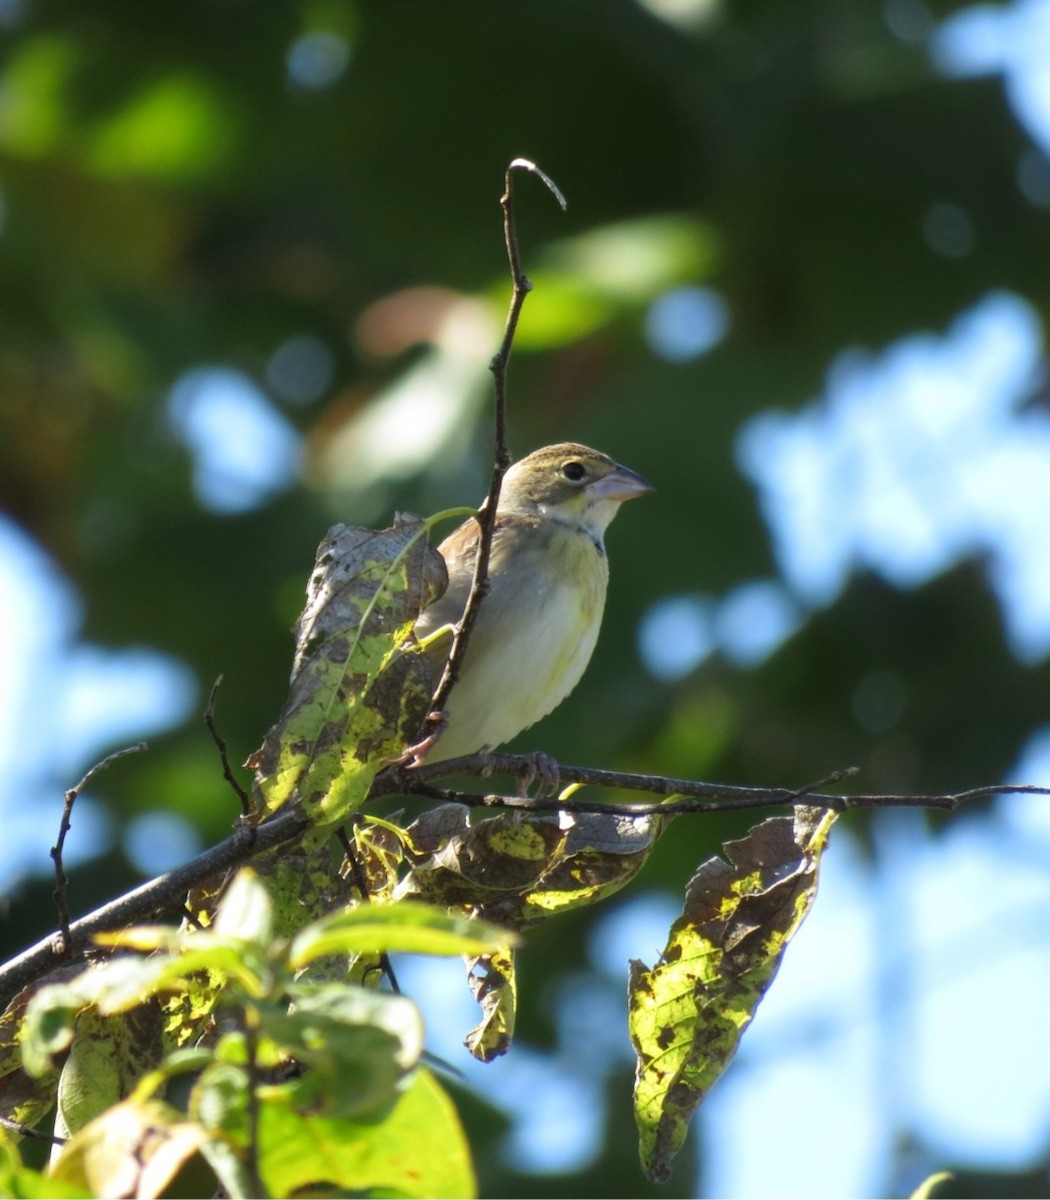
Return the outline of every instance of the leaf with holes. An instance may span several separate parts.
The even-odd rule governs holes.
[[[262,819],[292,802],[300,803],[317,828],[326,831],[362,804],[377,770],[401,752],[418,730],[427,711],[433,687],[432,667],[409,639],[418,613],[440,595],[446,584],[445,564],[425,539],[430,523],[405,517],[390,528],[379,532],[343,525],[334,526],[321,543],[307,589],[307,603],[298,621],[290,693],[282,714],[248,764],[256,771],[253,798],[256,819]]]
[[[784,951],[811,907],[816,890],[818,866],[835,815],[829,810],[800,806],[792,816],[771,818],[754,827],[745,838],[724,845],[729,862],[715,857],[702,864],[688,885],[683,915],[672,925],[668,942],[659,963],[651,969],[632,961],[629,984],[629,1027],[636,1054],[635,1109],[643,1168],[650,1179],[661,1181],[669,1177],[671,1161],[684,1140],[690,1116],[729,1063],[780,963]]]

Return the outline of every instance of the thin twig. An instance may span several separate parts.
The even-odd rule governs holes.
[[[584,776],[605,777],[600,786],[619,786],[671,796],[665,801],[633,802],[607,802],[584,799],[577,794],[568,799],[546,796],[522,796],[493,793],[477,794],[420,784],[418,794],[443,802],[458,803],[471,808],[492,808],[537,812],[567,811],[592,815],[646,816],[741,811],[778,805],[815,805],[843,812],[858,809],[890,808],[927,808],[953,812],[967,801],[1002,794],[1050,795],[1050,786],[1000,784],[981,786],[954,793],[930,794],[827,794],[819,791],[823,781],[797,790],[745,788],[670,780],[659,777],[629,776],[630,784],[612,784],[607,778],[615,773],[568,767],[560,776],[561,781],[599,783],[598,778],[588,779]],[[685,786],[671,787],[675,782]]]
[[[187,892],[234,866],[276,846],[300,837],[310,825],[309,818],[294,808],[279,813],[256,828],[245,827],[184,865],[129,891],[72,923],[69,928],[69,953],[77,953],[87,948],[95,934],[146,920],[166,912],[181,912]],[[60,935],[49,935],[0,967],[0,996],[8,996],[54,969],[67,957],[58,944]]]
[[[23,1123],[4,1116],[0,1116],[0,1127],[14,1134],[46,1142],[52,1145],[64,1145],[67,1139],[38,1130]]]
[[[74,787],[65,792],[65,800],[57,842],[49,851],[55,867],[56,885],[53,894],[58,912],[59,930],[56,940],[57,945],[56,952],[59,957],[66,957],[71,953],[70,920],[66,892],[68,879],[64,872],[62,856],[66,837],[71,827],[72,811],[77,798],[93,778],[115,761],[128,755],[147,750],[147,745],[143,740],[134,745],[114,752],[95,764]]]
[[[785,804],[855,773],[855,768],[848,768],[801,789],[751,787],[569,765],[555,764],[560,782],[653,793],[666,796],[679,795],[698,797],[721,802],[709,811],[731,809],[739,801],[753,801],[755,805]],[[377,779],[372,791],[372,798],[396,793],[411,794],[430,794],[423,789],[436,780],[455,775],[485,776],[496,773],[519,777],[528,771],[531,756],[502,753],[480,753],[383,774]],[[584,803],[575,797],[571,803],[577,807]]]
[[[367,878],[350,839],[344,828],[340,826],[337,830],[337,836],[343,849],[357,888],[363,903],[370,903],[371,899]],[[388,954],[384,951],[378,954],[380,969],[387,979],[394,993],[401,994],[401,990],[395,974]]]
[[[238,797],[243,815],[248,816],[250,812],[250,800],[248,794],[233,774],[227,754],[227,743],[218,732],[214,720],[214,710],[218,692],[224,678],[220,673],[212,686],[203,716],[204,723],[219,753],[223,768],[223,776]]]
[[[462,617],[456,627],[448,659],[431,703],[431,713],[426,720],[433,726],[440,721],[451,689],[457,680],[480,605],[488,589],[488,570],[497,509],[504,475],[511,461],[506,432],[507,386],[507,370],[516,330],[523,305],[533,285],[522,270],[513,207],[513,172],[522,169],[539,177],[564,210],[567,202],[554,181],[535,164],[525,158],[515,158],[508,166],[505,176],[505,188],[500,200],[504,216],[504,238],[512,280],[512,292],[501,346],[489,365],[494,377],[495,405],[495,432],[494,465],[488,496],[475,517],[481,528],[471,587]]]

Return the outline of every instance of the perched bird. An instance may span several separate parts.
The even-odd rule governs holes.
[[[601,622],[609,576],[603,534],[622,502],[654,490],[645,479],[599,452],[577,443],[563,443],[539,449],[513,465],[504,476],[497,511],[489,567],[490,590],[481,602],[459,678],[451,690],[446,707],[447,725],[433,746],[421,751],[419,759],[435,762],[503,744],[553,710],[577,685],[594,650]],[[480,535],[479,523],[471,517],[438,546],[450,574],[447,592],[419,616],[414,630],[441,666],[450,650],[452,626],[461,619],[469,594]]]

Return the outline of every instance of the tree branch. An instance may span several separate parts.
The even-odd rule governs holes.
[[[455,774],[489,775],[494,771],[521,776],[530,762],[528,755],[476,754],[417,768],[392,767],[377,778],[369,799],[398,794],[459,803],[467,806],[542,812],[565,810],[579,813],[636,816],[738,811],[770,806],[815,803],[841,811],[892,807],[931,808],[952,812],[967,801],[1000,794],[1050,795],[1050,787],[1024,784],[984,785],[948,794],[827,794],[820,790],[856,772],[852,767],[798,789],[748,787],[567,765],[557,767],[561,782],[645,792],[674,799],[631,803],[596,801],[575,796],[570,799],[467,793],[435,787],[431,782]],[[72,923],[69,929],[69,955],[89,948],[93,934],[154,918],[160,913],[180,910],[186,893],[221,872],[302,835],[310,820],[296,808],[282,811],[256,828],[244,826],[228,839],[179,868],[138,887]],[[49,936],[0,967],[0,995],[9,996],[66,961],[59,944],[60,935]]]
[[[376,781],[371,798],[398,793],[423,795],[430,799],[460,803],[470,807],[498,807],[540,812],[566,810],[594,814],[638,815],[725,812],[788,804],[816,803],[838,811],[892,807],[931,808],[952,812],[967,801],[999,794],[1027,794],[1050,795],[1050,787],[1026,784],[983,785],[954,793],[918,794],[888,793],[830,794],[822,790],[858,773],[858,767],[845,768],[798,789],[750,787],[569,765],[556,764],[559,782],[650,793],[675,798],[659,802],[624,803],[588,800],[576,795],[568,799],[540,796],[512,796],[496,793],[482,795],[433,787],[431,780],[466,774],[485,776],[495,772],[520,777],[528,770],[530,755],[481,753],[381,775]]]
[[[219,873],[248,860],[258,854],[299,836],[309,827],[309,820],[300,811],[292,809],[280,813],[257,828],[242,827],[234,835],[180,867],[127,892],[71,924],[68,933],[68,955],[88,949],[94,934],[146,920],[166,911],[181,909],[187,892]],[[7,996],[45,975],[66,960],[61,946],[62,934],[56,934],[43,939],[0,967],[0,995]]]

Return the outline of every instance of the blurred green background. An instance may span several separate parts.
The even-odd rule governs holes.
[[[317,541],[333,520],[386,524],[395,508],[424,512],[481,499],[491,465],[491,377],[508,290],[497,201],[510,158],[534,157],[569,197],[564,216],[534,179],[517,177],[518,223],[526,269],[534,281],[510,371],[510,442],[516,456],[555,440],[588,441],[652,479],[658,492],[624,511],[608,535],[613,580],[601,643],[584,682],[557,714],[518,740],[569,761],[757,785],[795,786],[856,763],[859,790],[939,791],[1014,778],[1050,780],[1047,653],[1050,648],[1050,432],[1042,326],[1050,306],[1050,5],[1041,0],[983,9],[917,0],[749,0],[190,0],[164,5],[97,0],[0,0],[0,686],[5,954],[53,928],[48,856],[65,790],[104,752],[146,735],[151,748],[98,778],[73,820],[70,901],[79,912],[227,834],[236,809],[199,718],[211,681],[224,674],[217,721],[238,762],[257,746],[284,699],[295,618]],[[627,957],[653,962],[692,868],[754,816],[680,819],[633,888],[602,908],[537,930],[523,953],[518,1044],[461,1095],[486,1195],[905,1195],[930,1169],[956,1167],[958,1195],[1046,1195],[1050,1108],[1047,945],[1050,826],[1043,805],[987,801],[948,819],[896,813],[851,816],[833,838],[823,895],[729,1075],[705,1103],[671,1185],[651,1189],[637,1171],[624,1017]],[[467,1070],[458,1042],[472,1017],[461,982],[405,964],[439,1049]]]

